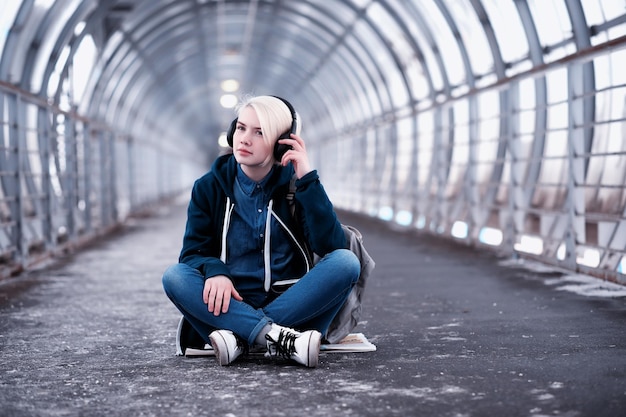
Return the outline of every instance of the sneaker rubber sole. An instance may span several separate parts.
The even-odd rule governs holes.
[[[227,346],[226,341],[222,335],[218,332],[214,332],[209,335],[210,341],[214,351],[216,359],[217,359],[220,366],[225,366],[231,363]]]
[[[305,366],[313,368],[318,366],[319,360],[319,355],[321,344],[321,333],[317,332],[312,332],[309,340],[308,347],[308,358],[307,362]]]

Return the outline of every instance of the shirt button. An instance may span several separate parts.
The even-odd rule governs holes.
[[[258,213],[262,213],[262,209],[258,209]]]
[[[261,234],[259,235],[261,239],[262,238],[264,237],[264,234]]]

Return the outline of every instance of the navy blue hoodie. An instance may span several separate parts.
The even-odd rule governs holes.
[[[194,184],[188,209],[188,217],[179,261],[199,270],[207,278],[218,275],[224,275],[232,279],[228,266],[220,259],[223,241],[226,235],[223,222],[228,218],[227,205],[234,200],[233,188],[237,172],[237,163],[233,155],[224,155],[217,159],[209,172],[197,180]],[[296,181],[295,206],[297,216],[293,216],[288,199],[289,185],[294,173],[294,168],[290,163],[287,167],[276,166],[267,183],[273,203],[273,210],[293,235],[297,236],[300,244],[321,257],[334,250],[347,247],[345,236],[332,205],[319,180],[318,171],[313,171]],[[300,263],[299,270],[306,273],[306,259],[298,248],[298,244],[293,243],[294,251],[299,253],[293,260]],[[273,282],[282,277],[272,277]]]

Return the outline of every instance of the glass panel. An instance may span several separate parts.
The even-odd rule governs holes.
[[[449,11],[457,25],[470,58],[473,70],[475,74],[485,74],[493,72],[493,56],[482,26],[469,0],[445,0]]]
[[[33,91],[39,91],[42,86],[44,73],[47,66],[50,61],[54,46],[58,39],[63,29],[79,4],[78,0],[71,2],[65,2],[62,8],[54,8],[47,13],[55,13],[54,19],[50,19],[50,26],[45,28],[45,34],[41,40],[41,43],[38,49],[35,61],[32,80],[32,87]],[[43,0],[35,2],[35,7],[48,8],[53,1],[47,0]]]
[[[482,2],[489,17],[489,20],[494,30],[500,49],[503,60],[508,63],[517,61],[527,57],[529,51],[524,30],[517,10],[513,2],[493,0],[483,0]]]
[[[568,107],[567,103],[559,103],[561,104],[553,105],[548,107],[548,130],[567,129],[568,125]]]
[[[397,121],[397,130],[398,140],[396,160],[397,171],[396,172],[396,180],[398,189],[403,190],[411,173],[410,170],[413,153],[414,138],[413,131],[413,120],[410,118],[405,118]]]
[[[54,97],[60,82],[61,81],[60,76],[64,68],[70,53],[70,47],[66,45],[61,52],[57,61],[55,65],[55,70],[50,76],[48,84],[48,89],[47,93],[49,97]],[[67,108],[62,110],[68,110]]]
[[[366,7],[370,2],[372,0],[351,0],[352,4],[353,2],[357,7],[362,8]]]
[[[433,68],[434,72],[446,71],[449,82],[452,86],[463,84],[467,82],[465,69],[463,64],[458,46],[450,27],[445,20],[440,9],[436,7],[435,2],[416,2],[416,7],[421,10],[421,14],[424,21],[428,23],[429,28],[422,28],[416,24],[406,23],[415,38],[422,30],[427,30],[429,35],[434,38],[436,45],[432,46],[425,43],[422,50],[427,49],[430,53],[434,46],[437,52],[441,54],[444,64],[444,68]],[[411,17],[409,14],[410,10],[403,12],[407,18]],[[424,35],[424,42],[428,39],[428,35]],[[408,9],[406,5],[400,7]]]
[[[606,56],[600,57],[594,60],[596,86],[597,90],[602,90],[612,86],[622,85],[626,85],[626,71],[623,70],[626,66],[626,50],[618,50]]]
[[[588,173],[587,182],[599,187],[597,196],[593,195],[588,210],[619,214],[623,209],[623,203],[618,203],[623,197],[623,186],[626,175],[626,164],[623,163],[626,156],[626,75],[623,70],[626,60],[626,50],[620,50],[605,56],[599,57],[594,60],[596,81],[598,90],[604,90],[597,93],[596,98],[596,124],[593,131],[594,135]]]
[[[418,113],[418,132],[417,139],[418,175],[419,185],[422,187],[427,185],[429,178],[434,149],[433,150],[434,136],[434,125],[433,114],[432,110],[427,112]]]
[[[615,39],[622,36],[626,35],[626,26],[625,24],[621,24],[614,27],[608,30],[607,34],[609,39]],[[595,37],[591,39],[593,40],[601,39],[603,38]],[[596,42],[594,43],[598,43],[600,42]]]
[[[426,63],[426,68],[425,70],[431,78],[434,90],[439,91],[443,90],[443,82],[441,70],[437,64],[432,49],[427,45],[429,45],[424,35],[420,32],[416,33],[415,38]],[[422,92],[424,98],[430,97],[432,93],[425,74],[421,73],[421,82],[422,86],[418,85],[418,91],[414,96],[419,97]]]
[[[540,42],[543,47],[548,47],[556,45],[565,40],[573,39],[573,31],[565,4],[566,3],[562,1],[529,0],[528,2],[538,34]],[[571,42],[564,46],[553,49],[549,49],[545,56],[545,62],[553,61],[574,52],[575,48]]]
[[[356,118],[360,121],[368,118],[372,116],[370,109],[369,102],[367,98],[367,91],[375,89],[369,81],[368,75],[353,54],[349,52],[345,46],[340,46],[336,53],[339,58],[338,65],[343,65],[350,69],[350,74],[347,78],[347,82],[351,84],[351,88],[345,88],[348,86],[342,86],[348,91],[352,91],[348,98],[348,102],[346,107],[353,109]],[[326,84],[338,77],[333,75],[323,81]],[[344,61],[341,61],[340,57],[344,58]]]
[[[406,79],[413,98],[423,98],[428,97],[429,92],[427,79],[425,77],[422,65],[418,58],[424,48],[419,45],[419,39],[416,39],[415,33],[412,34],[408,32],[415,32],[416,27],[414,17],[410,15],[405,3],[398,3],[397,0],[393,0],[393,4],[389,6],[394,8],[398,19],[404,19],[405,28],[401,28],[400,24],[396,24],[396,21],[391,21],[391,16],[377,5],[371,6],[377,10],[374,10],[372,20],[378,21],[382,15],[387,17],[377,24],[382,33],[386,36],[394,52],[399,59],[403,74]],[[396,106],[400,105],[396,102]]]
[[[562,68],[557,70],[552,71],[546,74],[548,94],[547,95],[547,103],[554,103],[566,101],[568,97],[568,88],[567,84],[568,80],[567,68]]]
[[[337,33],[343,32],[350,26],[357,16],[355,10],[342,2],[310,2],[315,4],[316,7],[309,6],[307,7],[303,6],[308,2],[293,2],[293,7],[298,7],[307,18],[311,18],[320,22],[324,22],[324,25],[328,24],[332,21],[332,25],[338,25],[339,29]],[[328,18],[332,15],[332,19]],[[293,16],[291,13],[289,16]]]
[[[500,138],[500,117],[499,113],[500,105],[500,97],[498,92],[494,91],[489,91],[478,96],[478,127],[477,142],[475,146],[475,156],[477,164],[476,173],[477,183],[483,186],[487,184],[497,158],[498,142]]]
[[[0,2],[0,58],[2,55],[7,36],[19,9],[22,3],[21,1],[4,1]]]
[[[361,20],[355,25],[354,36],[363,41],[370,51],[374,51],[376,62],[372,62],[367,54],[363,60],[365,65],[369,66],[368,71],[372,76],[375,83],[388,88],[386,81],[394,76],[398,76],[398,74],[386,75],[383,70],[387,67],[394,67],[395,65],[393,61],[390,57],[385,46],[377,35],[373,32],[371,27]],[[387,95],[381,95],[383,109],[390,109],[392,104],[387,101]],[[386,78],[377,77],[382,70],[381,76]]]
[[[588,26],[599,25],[623,15],[626,11],[626,4],[621,0],[597,0],[593,1],[582,1],[581,3],[587,20]]]
[[[398,50],[405,49],[411,50],[407,45],[404,35],[398,27],[397,23],[379,3],[374,3],[367,11],[368,16],[373,23],[377,25],[378,30],[391,46],[395,55],[399,57]],[[403,78],[399,70],[398,65],[391,55],[391,51],[387,54],[383,54],[381,50],[377,50],[378,65],[386,75],[387,86],[390,92],[394,107],[401,107],[409,102],[406,85],[403,82]],[[406,53],[401,54],[406,56]]]
[[[531,78],[532,79],[526,79],[521,81],[519,87],[519,130],[522,135],[522,142],[531,142],[533,139],[532,134],[535,128],[536,101],[535,88],[535,80]]]
[[[447,196],[451,196],[457,193],[462,189],[465,178],[467,167],[469,160],[469,109],[467,100],[461,100],[454,103],[454,121],[453,129],[454,139],[451,145],[452,157],[449,177],[447,183]]]
[[[562,203],[565,196],[568,178],[567,151],[568,135],[567,131],[557,131],[546,133],[546,146],[544,154],[544,159],[542,163],[540,177],[537,183],[536,191],[533,196],[533,205],[539,206],[545,208],[558,208]]]
[[[405,68],[409,83],[412,93],[414,99],[418,100],[422,100],[428,98],[430,92],[429,88],[428,81],[424,73],[424,69],[419,61],[416,59],[407,64]]]

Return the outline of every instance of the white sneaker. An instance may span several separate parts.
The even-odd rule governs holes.
[[[209,336],[210,342],[215,352],[215,355],[218,361],[219,365],[224,366],[230,364],[246,350],[244,344],[239,337],[236,336],[232,331],[226,330],[215,330]]]
[[[280,357],[292,360],[307,367],[316,367],[318,364],[321,340],[321,333],[315,330],[300,332],[293,329],[272,324],[271,329],[266,336],[268,350],[265,356],[274,357]]]

